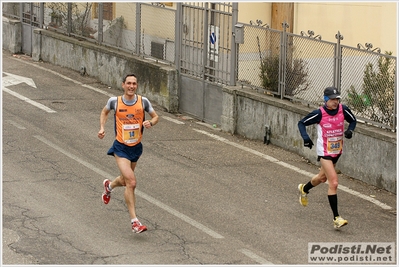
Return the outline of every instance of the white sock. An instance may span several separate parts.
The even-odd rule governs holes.
[[[132,225],[135,221],[140,221],[136,218],[132,219],[131,220]]]
[[[110,191],[112,191],[111,184],[110,182],[108,185],[109,192]]]

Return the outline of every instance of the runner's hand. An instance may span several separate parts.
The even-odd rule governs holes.
[[[103,139],[105,135],[105,131],[104,130],[100,130],[98,133],[98,138]]]
[[[344,132],[345,138],[350,139],[352,138],[353,131],[348,129],[348,130]]]
[[[312,149],[313,145],[314,145],[311,139],[310,138],[308,139],[304,139],[304,145],[305,147],[309,147],[309,149]]]

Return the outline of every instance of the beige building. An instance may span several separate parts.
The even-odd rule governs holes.
[[[365,47],[365,43],[372,43],[373,49],[379,47],[382,53],[386,51],[392,51],[394,56],[397,56],[397,30],[398,21],[397,17],[398,7],[396,2],[364,2],[356,1],[354,2],[295,2],[291,3],[253,2],[239,2],[239,21],[246,23],[258,19],[272,28],[281,30],[281,22],[286,21],[290,26],[289,31],[295,34],[300,34],[303,30],[306,34],[310,29],[316,35],[321,35],[323,41],[337,42],[335,36],[339,31],[344,38],[340,43],[344,45],[356,47],[359,43]]]

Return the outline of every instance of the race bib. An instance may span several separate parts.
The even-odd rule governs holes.
[[[123,141],[128,144],[137,142],[138,139],[140,134],[140,125],[138,124],[124,124],[123,127]]]
[[[343,140],[342,136],[338,137],[331,137],[327,138],[327,150],[328,154],[340,154],[340,153],[342,149]]]

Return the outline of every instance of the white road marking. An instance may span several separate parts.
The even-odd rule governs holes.
[[[166,205],[152,197],[136,189],[137,195],[145,199],[151,203],[163,209],[173,215],[188,223],[211,236],[211,237],[220,239],[224,238],[223,236],[219,234],[198,222],[185,215]]]
[[[178,124],[185,124],[185,123],[176,119],[171,118],[166,116],[162,116],[162,118],[175,123]]]
[[[257,255],[251,251],[247,249],[242,249],[238,251],[240,252],[262,265],[275,265],[271,262],[270,262],[263,258]]]
[[[30,78],[25,77],[9,73],[5,72],[2,73],[8,75],[4,77],[2,77],[2,86],[6,87],[9,86],[16,85],[21,83],[25,83],[29,86],[35,88],[37,88],[33,80]]]
[[[2,88],[3,91],[8,93],[22,100],[27,102],[28,103],[41,109],[49,113],[56,113],[56,111],[51,109],[46,106],[39,103],[26,97],[15,92],[7,88],[3,87]]]
[[[272,162],[302,174],[311,178],[316,174],[311,173],[289,164],[281,161],[275,158],[264,154],[257,151],[236,143],[230,141],[224,138],[217,135],[206,132],[207,131],[193,129],[198,132],[206,135],[214,139],[233,146],[266,159]],[[351,189],[343,185],[339,185],[338,188],[343,191],[368,201],[382,208],[382,209],[389,210],[393,208],[371,197],[358,192]]]
[[[6,121],[19,129],[23,130],[26,129],[25,127],[20,125],[17,123],[11,120],[6,120]]]
[[[175,216],[204,232],[214,238],[220,239],[225,237],[219,234],[198,222],[185,215],[170,207],[166,205],[152,197],[136,189],[136,195],[145,199],[149,202],[153,204]],[[41,136],[36,135],[34,137],[51,147],[65,155],[81,164],[107,179],[113,180],[115,177],[103,171],[91,164],[85,161],[70,153]]]
[[[17,58],[12,58],[14,59],[21,62],[32,66],[36,68],[41,69],[45,71],[49,72],[66,80],[70,81],[76,84],[84,87],[89,89],[100,93],[106,95],[110,97],[115,96],[103,90],[96,88],[93,87],[89,85],[84,84],[78,81],[72,79],[68,77],[54,71],[47,69],[36,64],[31,63],[26,61],[21,60]]]

